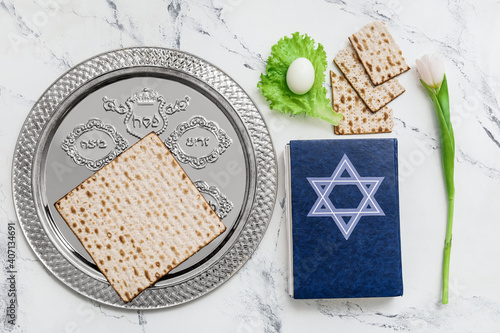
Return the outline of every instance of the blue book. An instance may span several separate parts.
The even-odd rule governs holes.
[[[336,139],[326,140],[291,141],[285,148],[285,166],[287,170],[287,218],[289,223],[290,259],[289,292],[296,299],[375,297],[401,296],[403,292],[401,260],[398,181],[398,152],[396,139]]]

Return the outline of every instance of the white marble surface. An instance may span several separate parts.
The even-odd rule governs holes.
[[[99,305],[73,292],[48,273],[29,247],[17,223],[17,283],[18,317],[14,328],[5,323],[7,276],[4,270],[0,271],[0,331],[25,332],[145,332],[163,331],[264,332],[314,332],[339,331],[373,332],[396,331],[421,332],[498,332],[500,323],[500,267],[497,260],[500,256],[498,200],[500,196],[500,67],[498,63],[500,56],[500,3],[496,1],[451,0],[447,1],[344,1],[340,0],[318,1],[221,0],[215,1],[144,1],[0,0],[0,161],[0,263],[7,265],[7,222],[16,221],[10,188],[12,155],[22,123],[36,100],[51,83],[72,66],[98,53],[127,46],[158,46],[176,48],[199,55],[229,73],[254,99],[268,123],[282,170],[283,146],[291,139],[335,138],[332,128],[323,121],[300,117],[293,118],[271,111],[256,86],[272,45],[281,37],[296,31],[306,32],[324,45],[331,69],[334,54],[347,43],[347,36],[372,20],[384,20],[401,47],[410,66],[414,67],[415,59],[423,54],[438,51],[446,58],[456,142],[456,206],[451,271],[450,304],[440,305],[442,252],[445,230],[446,206],[436,121],[431,102],[418,82],[414,68],[400,77],[407,91],[391,104],[395,112],[395,132],[383,136],[399,138],[400,147],[400,191],[404,297],[391,299],[317,300],[300,301],[289,298],[286,288],[286,242],[284,228],[284,174],[279,174],[278,200],[270,226],[260,246],[244,267],[226,283],[206,296],[182,306],[154,311],[126,311]]]

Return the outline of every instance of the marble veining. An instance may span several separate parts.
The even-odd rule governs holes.
[[[499,266],[494,264],[500,255],[498,214],[495,208],[500,194],[500,44],[498,40],[500,2],[492,0],[407,1],[403,0],[371,1],[320,0],[304,1],[226,0],[155,0],[147,3],[122,0],[90,1],[62,0],[0,0],[0,113],[0,169],[0,332],[153,332],[157,330],[227,332],[321,332],[325,331],[400,332],[496,332],[500,318]],[[279,162],[279,188],[274,215],[262,243],[247,264],[221,287],[195,301],[174,308],[149,311],[128,311],[109,307],[89,300],[72,291],[48,273],[29,247],[15,216],[10,185],[12,159],[18,134],[31,107],[47,87],[65,71],[91,56],[117,48],[149,45],[178,49],[198,55],[224,70],[244,88],[260,109],[269,127]],[[404,296],[392,299],[293,300],[287,294],[287,242],[285,228],[283,146],[291,139],[335,139],[331,126],[321,121],[300,116],[290,117],[271,110],[256,86],[273,44],[281,37],[296,31],[307,33],[323,44],[328,56],[328,70],[337,70],[332,62],[336,52],[346,45],[348,36],[372,20],[384,21],[401,47],[411,69],[399,79],[407,91],[388,106],[394,109],[394,132],[378,137],[397,137],[399,142],[401,220]],[[450,305],[440,305],[441,258],[446,215],[438,128],[431,102],[418,81],[414,59],[437,50],[446,58],[456,142],[456,180],[457,190],[453,247],[451,263]],[[8,222],[16,222],[16,286],[17,318],[14,326],[7,323],[8,289]]]

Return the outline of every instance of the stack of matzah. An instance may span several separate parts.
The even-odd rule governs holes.
[[[403,87],[395,77],[409,69],[397,44],[382,22],[374,22],[367,25],[349,38],[351,44],[336,55],[334,61],[345,77],[337,75],[331,71],[333,102],[334,110],[343,114],[344,118],[335,129],[335,134],[357,134],[391,132],[393,127],[393,110],[385,106],[405,91]]]
[[[218,217],[156,134],[152,133],[145,137],[66,195],[54,205],[91,256],[100,270],[120,296],[124,302],[128,302],[171,270],[210,242],[224,231],[225,227]]]

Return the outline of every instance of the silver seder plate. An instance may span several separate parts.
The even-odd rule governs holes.
[[[148,47],[117,50],[96,56],[74,67],[58,79],[38,100],[25,121],[16,146],[13,167],[13,188],[15,207],[21,226],[30,245],[41,261],[54,275],[72,289],[96,301],[123,308],[144,309],[167,307],[187,302],[208,293],[231,277],[248,260],[263,236],[271,217],[275,201],[277,184],[275,154],[267,128],[258,109],[241,87],[222,71],[198,57],[175,50]],[[173,270],[153,286],[145,290],[129,303],[124,303],[97,268],[92,259],[55,209],[54,203],[68,192],[141,138],[152,131],[157,133],[222,220],[228,230]]]

